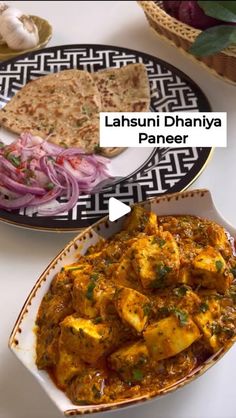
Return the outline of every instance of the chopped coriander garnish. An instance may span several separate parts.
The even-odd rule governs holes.
[[[208,303],[202,302],[199,307],[199,310],[204,313],[209,309],[209,305],[207,304]]]
[[[92,273],[90,277],[90,281],[87,287],[86,294],[86,298],[90,300],[93,300],[93,291],[96,286],[96,281],[98,278],[98,273]]]
[[[98,273],[93,273],[90,275],[90,279],[94,281],[96,281],[98,278]]]
[[[3,142],[1,140],[0,142],[0,148],[3,148],[5,146]]]
[[[48,191],[52,190],[55,186],[52,182],[48,182],[45,187]]]
[[[13,155],[8,155],[7,159],[16,167],[19,167],[21,163],[21,158]]]
[[[216,323],[212,323],[214,324],[211,324],[210,328],[211,328],[212,335],[217,335],[221,333],[222,332],[222,328],[220,324]]]
[[[66,142],[62,140],[62,141],[59,142],[59,145],[63,147],[68,148],[68,146]]]
[[[132,373],[133,375],[134,380],[139,381],[141,381],[143,378],[143,374],[141,370],[139,369],[134,369]]]
[[[98,324],[102,322],[102,317],[100,316],[97,317],[92,319],[92,321],[94,324]]]
[[[153,237],[151,244],[158,244],[161,249],[165,244],[167,242],[163,239],[159,237]]]
[[[171,308],[166,306],[164,306],[160,308],[159,307],[158,311],[160,314],[167,315],[171,312]]]
[[[185,296],[188,290],[188,287],[183,285],[183,286],[173,289],[174,294],[179,297],[181,297]]]
[[[95,384],[92,386],[92,391],[94,395],[94,398],[97,399],[101,398],[101,391],[97,388]]]
[[[143,305],[143,312],[145,316],[148,316],[150,313],[151,309],[151,305],[148,303],[147,303]]]
[[[188,320],[188,314],[185,312],[177,308],[173,308],[172,311],[178,319],[180,323],[181,326],[183,326],[187,324]]]
[[[90,300],[93,300],[93,291],[96,285],[97,284],[93,281],[91,281],[88,285],[86,293],[86,298]]]
[[[215,265],[218,273],[219,272],[222,270],[223,266],[223,262],[221,260],[217,260],[215,263]]]
[[[76,126],[79,127],[80,127],[84,124],[85,120],[83,119],[78,120],[76,122]]]
[[[156,277],[153,281],[151,287],[154,289],[156,289],[164,287],[165,283],[165,278],[168,273],[172,270],[170,267],[163,264],[158,264],[156,267]]]

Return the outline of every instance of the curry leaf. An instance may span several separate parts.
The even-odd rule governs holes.
[[[222,25],[220,26],[216,26],[208,29],[200,33],[191,47],[189,51],[194,55],[199,56],[205,56],[212,55],[218,52],[232,44],[236,44],[236,26],[230,26]]]
[[[220,20],[228,22],[236,22],[236,2],[234,1],[197,1],[198,4],[204,12],[207,15]]]

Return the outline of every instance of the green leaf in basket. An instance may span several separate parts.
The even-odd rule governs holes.
[[[202,8],[205,14],[214,18],[228,22],[236,22],[236,1],[197,1],[198,5]]]
[[[198,4],[207,16],[210,16],[224,21],[225,22],[236,22],[236,1],[198,1]]]
[[[191,47],[189,52],[197,56],[205,56],[212,55],[219,52],[230,45],[236,43],[236,26],[231,26],[222,25],[220,26],[216,26],[208,29],[200,33]]]

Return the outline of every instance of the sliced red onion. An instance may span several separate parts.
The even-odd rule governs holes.
[[[84,150],[76,148],[72,148],[66,149],[57,145],[49,143],[36,136],[35,137],[28,133],[23,133],[18,140],[7,146],[3,146],[0,150],[0,207],[7,210],[23,208],[29,206],[37,208],[39,215],[46,216],[51,216],[72,209],[79,197],[80,192],[88,193],[92,191],[96,185],[101,184],[106,178],[110,177],[106,167],[109,160],[104,157],[86,154]],[[43,204],[52,203],[59,196],[68,200],[67,202],[53,207],[44,208]],[[16,168],[14,158],[9,157],[19,158],[20,164]],[[4,155],[8,155],[7,159]]]
[[[30,202],[29,206],[38,206],[46,203],[54,199],[59,196],[60,196],[61,192],[61,189],[56,187],[54,189],[47,192],[44,196],[40,197],[34,197],[34,199]]]
[[[40,209],[38,210],[38,214],[42,216],[50,216],[55,215],[59,213],[64,213],[62,212],[68,211],[74,207],[78,200],[79,196],[79,188],[77,182],[74,178],[74,177],[67,173],[68,175],[69,180],[71,184],[71,196],[67,203],[63,204],[61,204],[58,208],[46,209]]]
[[[19,209],[25,207],[27,207],[34,198],[34,195],[30,194],[24,194],[26,195],[13,199],[8,199],[0,197],[0,207],[1,209],[12,210]]]
[[[7,187],[11,190],[20,194],[29,193],[37,195],[44,195],[45,193],[45,189],[40,187],[33,187],[25,185],[21,183],[17,183],[17,182],[13,180],[9,177],[4,174],[1,174],[1,181],[5,187]]]

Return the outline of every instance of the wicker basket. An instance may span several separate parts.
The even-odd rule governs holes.
[[[163,1],[138,1],[144,12],[150,25],[155,31],[159,35],[170,41],[171,43],[175,45],[183,51],[184,50],[187,54],[190,57],[195,61],[202,64],[206,68],[216,75],[219,76],[232,83],[236,83],[236,47],[234,46],[225,49],[221,52],[217,54],[205,57],[198,58],[187,52],[194,41],[200,32],[200,30],[193,28],[188,25],[181,22],[166,13],[163,9]]]

